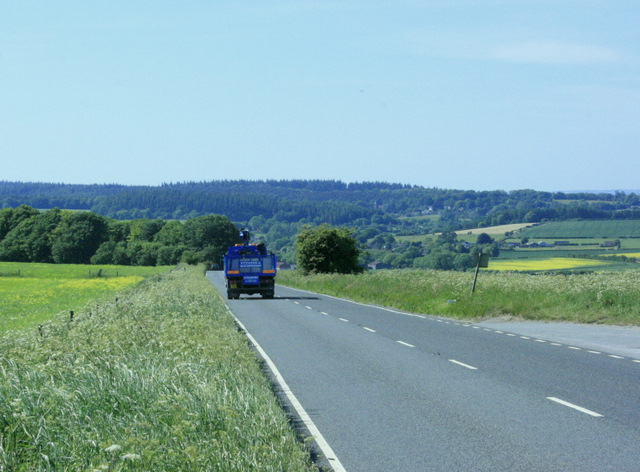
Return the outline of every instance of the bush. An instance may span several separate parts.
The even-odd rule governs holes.
[[[296,237],[297,262],[300,270],[304,273],[333,273],[348,274],[359,273],[363,270],[359,263],[360,249],[351,234],[351,230],[344,228],[334,228],[329,225],[323,225],[315,228],[305,228]]]

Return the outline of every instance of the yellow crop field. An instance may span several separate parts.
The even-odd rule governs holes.
[[[606,265],[607,261],[602,261],[591,259],[556,257],[542,260],[525,259],[521,260],[492,260],[489,265],[489,270],[506,271],[544,271],[559,270],[576,269],[595,266]]]

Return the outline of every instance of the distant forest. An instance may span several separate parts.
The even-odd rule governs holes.
[[[136,264],[141,265],[172,264],[178,261],[215,263],[228,245],[236,241],[238,228],[248,227],[254,235],[254,242],[265,242],[282,262],[296,263],[295,236],[309,225],[327,224],[348,228],[364,250],[361,259],[362,264],[378,262],[389,268],[428,268],[448,270],[466,270],[474,265],[473,253],[481,251],[498,256],[501,243],[482,233],[472,248],[457,239],[455,230],[510,224],[575,219],[640,219],[640,197],[634,193],[568,193],[527,190],[507,191],[463,191],[376,182],[350,183],[317,180],[265,181],[236,180],[166,184],[159,186],[89,185],[0,182],[0,260],[10,261]],[[440,235],[409,243],[398,241],[396,236],[433,234]]]
[[[381,182],[346,183],[333,180],[219,180],[206,182],[169,183],[158,186],[129,186],[113,184],[84,185],[53,183],[0,182],[0,207],[15,208],[23,204],[38,209],[86,210],[110,218],[122,220],[152,218],[185,220],[209,214],[220,214],[239,224],[247,223],[255,217],[286,223],[328,224],[341,226],[362,227],[380,223],[393,224],[397,218],[436,214],[439,218],[433,221],[434,230],[457,229],[515,223],[579,218],[590,219],[640,219],[640,197],[634,193],[569,193],[528,190],[502,191],[451,190]]]

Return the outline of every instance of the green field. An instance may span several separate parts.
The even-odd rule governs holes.
[[[93,266],[84,265],[20,263],[0,262],[0,333],[9,329],[19,329],[36,325],[58,312],[74,310],[90,300],[99,299],[136,284],[146,277],[169,270],[171,267],[107,266]]]
[[[571,220],[569,221],[549,222],[531,227],[523,230],[520,236],[532,239],[557,239],[583,238],[606,239],[629,238],[640,238],[640,221],[636,220]]]
[[[165,272],[118,293],[118,300],[79,306],[73,323],[65,313],[55,315],[40,328],[17,330],[0,336],[0,471],[120,471],[270,472],[315,470],[308,453],[293,431],[255,354],[250,350],[217,292],[203,275],[203,269],[191,266]]]

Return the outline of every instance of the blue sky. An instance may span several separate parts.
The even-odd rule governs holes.
[[[111,0],[107,2],[22,0],[0,4],[0,180],[158,185],[167,182],[231,179],[337,179],[345,181],[385,181],[451,189],[620,190],[640,189],[640,3],[636,0],[573,0],[217,1]]]

